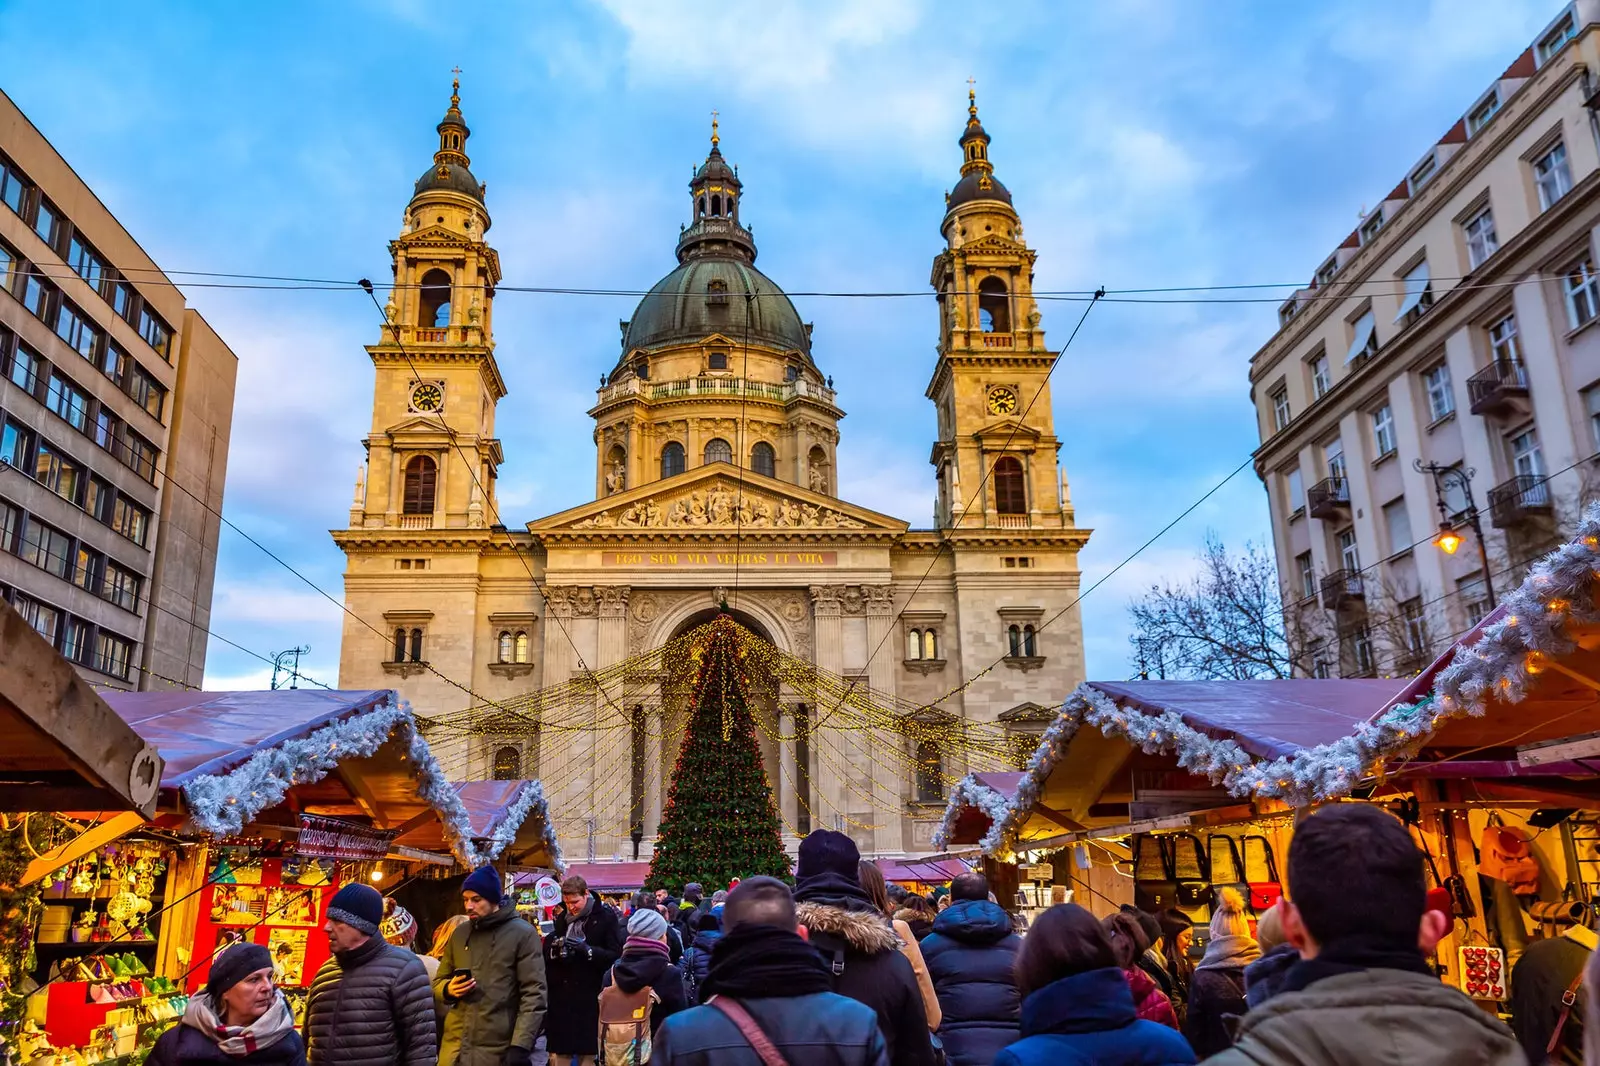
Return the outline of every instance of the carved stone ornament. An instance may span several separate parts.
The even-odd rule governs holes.
[[[653,621],[658,616],[659,610],[656,600],[652,596],[645,594],[632,599],[632,616],[636,621],[647,624]]]
[[[593,591],[598,598],[599,612],[604,617],[620,618],[626,615],[628,602],[631,589],[627,586],[596,586]]]
[[[714,487],[708,490],[698,489],[671,497],[650,497],[618,510],[607,509],[574,525],[574,529],[679,528],[734,528],[738,526],[753,528],[862,529],[866,523],[834,509],[786,499],[770,499],[745,491],[742,496],[723,488]]]
[[[590,616],[595,615],[597,608],[597,600],[594,590],[586,587],[552,586],[547,585],[545,589],[550,610],[561,617]]]
[[[867,585],[861,589],[866,598],[866,609],[868,614],[893,614],[893,595],[892,586],[886,585]]]
[[[781,609],[782,616],[790,623],[798,623],[806,618],[806,609],[804,601],[797,596],[786,599]]]

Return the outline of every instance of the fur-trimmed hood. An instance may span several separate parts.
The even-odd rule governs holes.
[[[847,949],[863,954],[874,955],[899,950],[901,941],[887,919],[874,909],[852,909],[816,902],[799,902],[796,907],[796,914],[799,924],[804,926],[814,941],[820,938],[836,938],[844,942]]]

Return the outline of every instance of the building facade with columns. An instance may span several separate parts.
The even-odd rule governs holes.
[[[743,625],[784,652],[895,701],[936,706],[960,718],[1027,730],[1084,677],[1077,555],[1090,533],[1075,526],[1046,384],[1053,361],[1031,291],[1034,258],[1010,198],[988,159],[989,139],[970,100],[960,177],[947,198],[932,275],[939,346],[925,393],[937,410],[938,439],[931,443],[937,523],[927,530],[836,494],[841,407],[811,333],[782,289],[758,270],[738,172],[723,158],[714,122],[711,151],[690,182],[690,218],[676,242],[677,265],[638,304],[595,398],[595,498],[515,527],[499,511],[493,487],[504,456],[493,426],[506,387],[497,365],[491,313],[501,264],[486,240],[491,218],[465,149],[469,131],[453,95],[433,164],[418,182],[392,249],[396,284],[380,339],[367,348],[377,370],[368,456],[346,527],[332,534],[348,557],[340,685],[398,688],[423,714],[442,717],[585,677],[658,648],[727,607]],[[871,854],[926,853],[952,777],[968,770],[959,752],[845,734],[780,685],[756,696],[763,756],[788,834],[843,827]],[[451,741],[464,776],[537,776],[544,780],[567,852],[607,858],[630,852],[629,827],[640,825],[648,852],[677,757],[671,739],[689,709],[679,688],[637,711],[634,742],[619,763],[594,732],[489,728]]]

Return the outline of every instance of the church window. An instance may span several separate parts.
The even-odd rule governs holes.
[[[529,638],[526,631],[519,631],[515,634],[514,643],[514,660],[518,663],[527,663],[529,659]]]
[[[500,631],[498,638],[498,663],[508,663],[513,661],[514,645],[514,639],[510,631]]]
[[[721,215],[722,211],[721,195],[714,194],[711,198],[711,212],[712,216],[717,217]]]
[[[770,477],[775,477],[775,452],[772,446],[765,442],[758,442],[752,447],[750,462],[750,467],[754,472]]]
[[[728,442],[720,438],[714,438],[706,444],[704,451],[704,462],[708,464],[716,462],[732,463],[732,449]]]
[[[786,366],[785,379],[788,382],[794,382],[798,380],[799,376],[799,367],[792,365]]]
[[[1033,657],[1037,655],[1036,638],[1036,632],[1033,624],[1023,625],[1022,639],[1023,643],[1023,654],[1028,657]]]
[[[494,780],[516,780],[520,778],[521,772],[521,752],[513,745],[505,745],[497,749],[494,754],[493,761],[492,776]]]
[[[944,801],[942,756],[936,743],[926,740],[919,743],[917,749],[916,783],[917,799],[919,803],[940,803]]]
[[[438,328],[448,326],[450,320],[451,278],[444,270],[434,269],[426,272],[421,281],[418,325],[427,328]]]
[[[922,656],[922,634],[920,630],[912,629],[907,634],[906,656],[907,660],[920,660]]]
[[[405,466],[402,514],[431,514],[435,511],[436,464],[432,458],[425,456],[414,456]]]
[[[1018,624],[1013,624],[1008,627],[1007,635],[1008,639],[1008,655],[1013,658],[1022,657],[1022,629]]]
[[[723,351],[712,351],[708,357],[708,367],[712,370],[726,370],[728,367],[728,354]]]
[[[409,661],[414,662],[423,662],[423,631],[419,628],[414,628],[410,630],[409,649]]]
[[[986,333],[1005,333],[1011,331],[1009,311],[1009,298],[1003,281],[997,277],[989,276],[979,283],[979,307],[980,329]]]
[[[939,654],[936,630],[930,628],[922,632],[922,658],[928,660],[938,660]]]
[[[393,662],[402,662],[406,660],[407,640],[407,630],[403,628],[397,628],[394,633]]]
[[[707,306],[727,306],[727,285],[725,280],[718,278],[710,281],[707,286]]]
[[[703,194],[697,199],[697,216],[704,217],[706,213],[706,200]]]
[[[995,463],[993,475],[995,490],[996,511],[1000,514],[1027,514],[1027,505],[1022,464],[1014,456],[1003,456]]]
[[[685,449],[681,443],[672,440],[664,446],[661,453],[661,475],[663,479],[672,477],[683,473],[686,467]]]

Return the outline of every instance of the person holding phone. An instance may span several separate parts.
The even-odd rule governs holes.
[[[514,905],[504,898],[502,876],[490,865],[473,871],[462,884],[462,899],[469,920],[455,927],[443,951],[433,985],[437,1009],[445,1024],[439,1059],[440,1066],[531,1066],[533,1048],[547,1011],[545,967],[539,931],[517,915]]]

